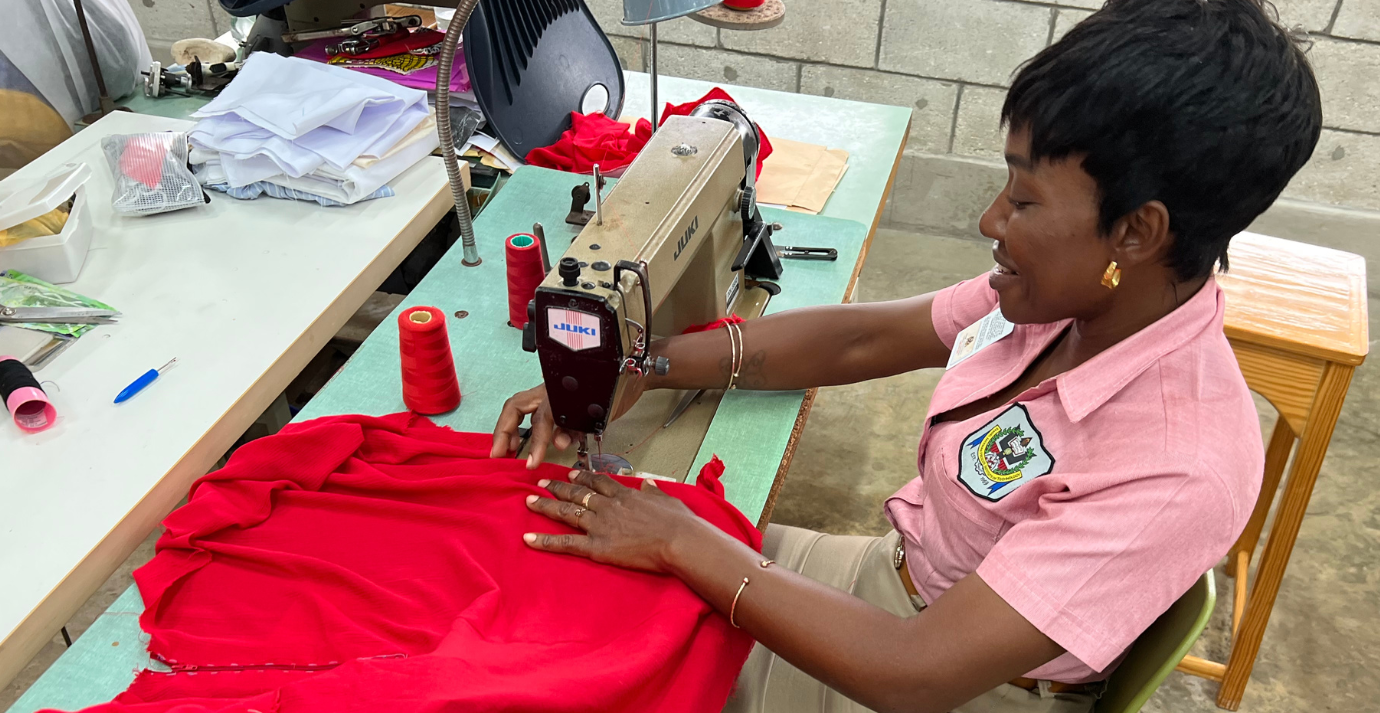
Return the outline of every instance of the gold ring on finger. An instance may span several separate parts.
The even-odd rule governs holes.
[[[574,514],[578,525],[580,521],[580,517],[586,512],[586,508],[582,507],[577,507]]]
[[[584,497],[581,502],[581,506],[587,509],[589,508],[590,500],[596,493],[593,491],[589,491]]]

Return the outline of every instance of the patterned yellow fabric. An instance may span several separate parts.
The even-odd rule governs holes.
[[[0,230],[0,248],[33,238],[59,234],[68,219],[69,213],[65,205],[50,212],[5,230]]]
[[[388,70],[400,74],[407,75],[437,64],[437,57],[433,55],[406,53],[375,58],[359,58],[342,55],[336,55],[328,60],[329,64],[347,67],[368,67]]]

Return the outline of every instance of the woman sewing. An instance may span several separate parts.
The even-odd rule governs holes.
[[[1263,454],[1256,412],[1223,331],[1224,298],[1212,275],[1226,264],[1227,242],[1270,205],[1313,151],[1322,124],[1318,88],[1302,52],[1258,0],[1113,0],[1019,70],[1005,101],[1007,183],[982,218],[979,230],[994,243],[991,273],[933,293],[892,302],[796,309],[728,328],[658,340],[652,350],[672,363],[668,375],[645,377],[642,388],[798,389],[851,383],[947,365],[923,424],[917,476],[883,505],[894,530],[884,537],[841,537],[771,524],[760,555],[696,518],[684,505],[647,484],[639,492],[589,472],[545,484],[552,498],[530,498],[528,506],[586,535],[527,534],[530,547],[678,577],[758,641],[726,711],[1087,711],[1132,641],[1226,553],[1247,522],[1260,486]],[[495,457],[511,449],[524,414],[533,414],[534,464],[550,443],[566,448],[571,437],[554,430],[541,387],[510,398],[495,431]]]

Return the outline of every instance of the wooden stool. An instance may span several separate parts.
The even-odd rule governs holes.
[[[1177,670],[1221,682],[1216,705],[1233,712],[1239,708],[1292,550],[1354,370],[1368,354],[1368,322],[1365,265],[1363,257],[1341,251],[1244,232],[1233,239],[1229,251],[1229,272],[1217,278],[1228,296],[1224,327],[1248,386],[1271,402],[1280,414],[1266,450],[1263,485],[1248,525],[1229,555],[1227,573],[1235,578],[1231,653],[1226,665],[1187,655]],[[1296,438],[1298,449],[1251,587],[1246,587],[1249,566]]]

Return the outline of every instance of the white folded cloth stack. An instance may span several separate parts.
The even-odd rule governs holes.
[[[214,100],[192,115],[200,120],[189,134],[192,146],[190,161],[202,184],[225,184],[236,189],[263,181],[348,205],[373,196],[381,187],[438,147],[434,115],[424,91],[403,87],[385,79],[324,64],[259,51],[248,58],[234,80]]]

